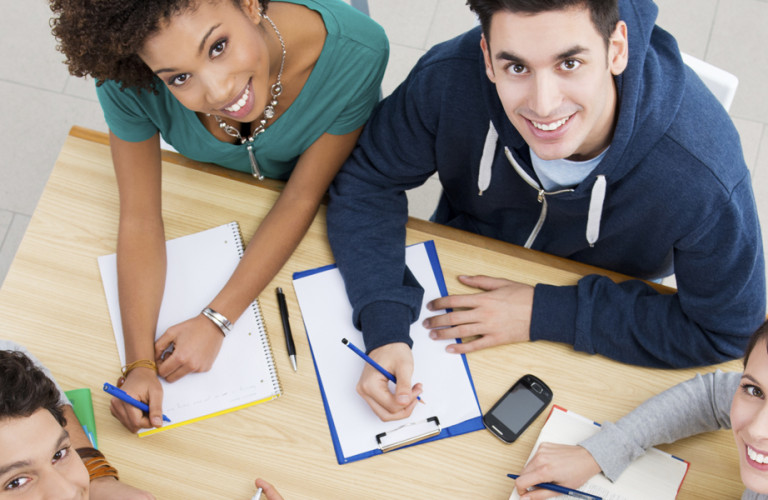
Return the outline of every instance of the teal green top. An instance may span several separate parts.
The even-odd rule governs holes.
[[[323,18],[327,34],[321,54],[301,92],[287,110],[254,140],[254,152],[262,173],[269,178],[287,179],[301,154],[324,133],[341,135],[354,131],[365,123],[378,100],[381,82],[388,59],[389,47],[383,28],[368,17],[340,0],[273,0],[303,5],[319,13]],[[147,140],[159,131],[164,139],[183,155],[195,160],[217,164],[235,170],[251,172],[250,163],[245,145],[225,143],[215,138],[200,121],[195,112],[184,107],[171,93],[159,78],[156,86],[160,94],[128,88],[121,91],[119,82],[107,80],[96,89],[109,128],[118,138],[131,142]]]

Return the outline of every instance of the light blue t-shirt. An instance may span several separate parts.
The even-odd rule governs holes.
[[[327,34],[321,54],[301,92],[287,110],[254,140],[254,152],[262,173],[269,178],[287,179],[301,154],[324,133],[341,135],[354,131],[365,123],[378,100],[381,82],[388,59],[389,47],[384,30],[367,16],[340,0],[286,0],[312,9],[322,15]],[[108,80],[96,90],[109,128],[119,138],[131,142],[145,141],[159,131],[165,140],[182,154],[197,161],[214,163],[231,169],[247,172],[252,171],[245,145],[222,142],[215,138],[200,121],[196,113],[184,107],[171,93],[162,81],[157,79],[158,94],[138,89],[120,90],[120,83]]]
[[[548,191],[571,188],[581,183],[597,166],[610,148],[606,148],[601,154],[592,159],[584,161],[574,161],[565,159],[549,160],[544,160],[538,157],[532,149],[530,149],[531,160],[533,168],[536,173],[543,188]]]

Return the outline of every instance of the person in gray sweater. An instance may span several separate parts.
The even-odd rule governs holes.
[[[768,499],[768,402],[765,395],[768,390],[768,321],[752,335],[746,350],[743,373],[717,371],[703,375],[699,374],[649,399],[615,423],[605,422],[600,432],[574,446],[543,443],[516,480],[516,487],[523,500],[538,500],[558,495],[550,491],[529,488],[541,482],[553,482],[576,489],[594,475],[601,472],[610,480],[616,480],[630,463],[654,445],[673,442],[696,434],[722,429],[732,429],[739,453],[741,478],[746,488],[741,500]]]

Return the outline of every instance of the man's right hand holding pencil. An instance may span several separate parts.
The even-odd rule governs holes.
[[[417,398],[422,391],[422,386],[419,382],[411,387],[414,365],[413,356],[410,348],[407,344],[400,342],[385,345],[377,348],[370,352],[369,356],[380,365],[392,374],[397,380],[394,395],[389,388],[389,380],[370,364],[366,363],[357,386],[357,392],[368,404],[377,416],[383,421],[401,420],[410,416],[417,402]]]

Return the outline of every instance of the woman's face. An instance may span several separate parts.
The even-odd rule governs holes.
[[[28,417],[24,417],[0,420],[0,499],[41,499],[52,500],[89,499],[89,474],[79,456],[71,444],[67,433],[48,410],[40,409]]]
[[[740,456],[740,470],[743,483],[751,490],[758,493],[768,493],[768,402],[765,395],[768,390],[768,353],[765,339],[757,343],[750,355],[742,377],[740,386],[734,396],[730,413],[733,432]]]
[[[260,116],[269,100],[269,57],[257,0],[244,0],[240,9],[230,0],[200,0],[197,6],[173,17],[162,25],[158,33],[149,38],[138,55],[167,86],[175,97],[186,107],[193,111],[222,116],[241,122],[252,122]]]

